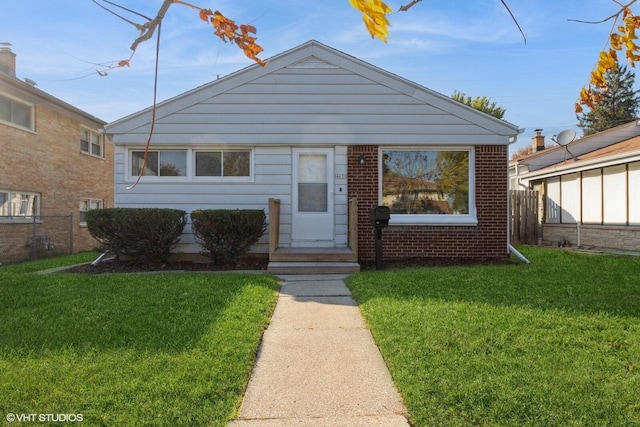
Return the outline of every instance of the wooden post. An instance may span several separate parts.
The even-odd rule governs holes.
[[[279,246],[280,212],[280,199],[268,198],[269,206],[269,260],[271,260],[273,255],[278,247]]]
[[[358,223],[357,225],[358,215],[357,211],[358,205],[357,198],[349,198],[348,211],[348,238],[349,246],[351,249],[356,260],[358,259]]]

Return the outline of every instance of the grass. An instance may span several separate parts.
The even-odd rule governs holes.
[[[531,426],[640,425],[640,258],[583,254],[547,248],[523,247],[521,252],[532,261],[532,265],[442,267],[359,273],[350,278],[349,285],[376,340],[408,409],[414,426],[459,426],[478,425]]]
[[[266,275],[214,274],[87,275],[69,274],[38,275],[32,273],[41,269],[95,259],[95,254],[83,254],[59,259],[0,267],[0,406],[2,419],[7,413],[26,414],[82,414],[85,425],[226,425],[237,409],[250,375],[262,332],[267,324],[277,297],[275,278]]]

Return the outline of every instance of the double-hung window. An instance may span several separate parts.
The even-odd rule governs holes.
[[[103,208],[103,200],[99,199],[81,199],[80,203],[79,216],[79,222],[81,226],[87,226],[87,212],[94,209],[99,209]]]
[[[20,192],[12,191],[0,190],[0,220],[30,219],[39,215],[40,205],[39,201],[40,199],[39,194],[35,193]]]
[[[0,94],[0,121],[22,128],[32,131],[34,130],[34,106]]]
[[[390,208],[392,224],[477,225],[475,209],[474,153],[472,149],[442,148],[425,149],[411,148],[382,148],[380,152],[380,199],[382,204]]]
[[[102,157],[103,155],[103,137],[99,133],[86,129],[82,128],[80,138],[80,148],[81,152],[87,153],[95,156]]]

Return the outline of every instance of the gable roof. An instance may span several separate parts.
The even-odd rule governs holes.
[[[421,143],[506,145],[513,142],[521,130],[514,125],[469,107],[450,98],[315,41],[310,41],[269,59],[266,68],[256,64],[172,98],[157,105],[154,143],[180,143],[206,140],[215,143],[242,143],[240,128],[252,136],[251,144],[261,143],[286,142],[287,137],[305,126],[309,137],[317,136],[316,143],[331,143],[335,139],[327,135],[339,133],[352,135],[349,144],[375,144],[390,140],[389,135],[406,134],[397,143]],[[114,142],[136,144],[144,142],[149,130],[152,111],[151,107],[110,123],[105,128],[106,132],[114,134]],[[292,118],[300,122],[270,122],[266,115],[277,113],[283,118],[306,112],[306,117]],[[186,115],[208,114],[206,123],[201,122],[195,135],[193,119],[187,119]],[[233,123],[215,122],[215,114],[223,110]],[[350,115],[350,123],[345,123],[339,118],[341,114]],[[175,138],[161,135],[181,134]],[[325,94],[322,89],[334,91]]]
[[[640,135],[617,143],[608,145],[580,155],[573,158],[567,153],[566,160],[562,161],[549,166],[520,174],[518,178],[529,179],[537,179],[544,178],[611,166],[634,162],[640,162]]]
[[[590,153],[594,153],[606,147],[640,136],[640,122],[635,120],[634,121],[603,131],[577,139],[568,146],[569,151],[576,157],[583,159],[586,154]],[[559,165],[566,161],[567,151],[561,146],[555,145],[551,147],[524,157],[510,163],[516,163],[527,166],[529,172],[547,168],[555,165]],[[593,158],[592,154],[588,156]],[[599,153],[605,153],[605,151]]]

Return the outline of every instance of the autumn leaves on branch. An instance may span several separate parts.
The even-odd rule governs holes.
[[[640,27],[640,17],[633,14],[631,6],[639,0],[632,0],[625,4],[618,0],[612,0],[618,7],[617,12],[598,22],[571,20],[575,22],[595,24],[613,21],[607,48],[600,52],[598,61],[590,75],[588,83],[580,92],[575,108],[576,113],[583,113],[583,105],[594,111],[600,101],[603,93],[607,91],[605,73],[618,68],[618,53],[624,51],[627,60],[633,68],[640,57],[640,47],[636,43],[637,37],[636,32]],[[221,40],[235,44],[243,51],[246,56],[263,67],[267,63],[257,56],[264,50],[256,41],[256,27],[249,25],[238,25],[218,11],[213,11],[179,0],[164,0],[156,17],[152,19],[118,5],[109,0],[100,0],[111,5],[121,8],[147,19],[146,24],[140,25],[125,19],[140,31],[140,35],[131,46],[132,53],[130,58],[120,61],[109,69],[128,66],[138,45],[151,37],[159,26],[169,7],[175,2],[199,11],[200,18],[214,27],[214,32]],[[387,16],[394,11],[382,0],[349,0],[352,7],[361,12],[366,28],[372,37],[387,42],[390,24]],[[516,18],[509,8],[505,0],[499,0],[511,16],[526,42],[526,38]],[[400,7],[398,11],[406,11],[423,0],[412,0]],[[107,75],[104,70],[98,74]],[[97,4],[99,0],[92,0]]]
[[[589,83],[581,90],[578,101],[575,105],[575,113],[583,113],[583,105],[592,110],[596,109],[604,92],[608,90],[605,76],[607,72],[618,68],[618,53],[624,50],[627,61],[634,68],[636,61],[640,60],[640,48],[636,43],[637,37],[636,32],[640,27],[640,18],[632,13],[631,7],[637,0],[631,1],[625,5],[616,0],[612,0],[621,7],[616,13],[601,21],[597,22],[573,21],[587,23],[602,23],[613,19],[614,23],[608,41],[609,49],[600,52],[598,62],[590,74]]]

